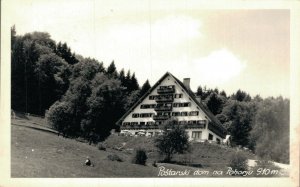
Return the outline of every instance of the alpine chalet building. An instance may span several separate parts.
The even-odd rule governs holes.
[[[222,125],[209,110],[206,106],[202,104],[200,98],[197,98],[190,89],[190,78],[185,78],[182,82],[175,77],[171,73],[167,72],[159,79],[157,83],[134,104],[123,116],[117,123],[120,127],[122,133],[127,133],[136,134],[140,132],[143,132],[149,135],[155,136],[161,132],[160,126],[164,123],[164,121],[175,117],[180,125],[184,127],[189,136],[189,140],[198,141],[203,141],[207,140],[219,143],[225,139],[226,135],[226,130]]]

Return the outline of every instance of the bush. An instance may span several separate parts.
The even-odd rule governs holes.
[[[132,162],[136,164],[145,165],[148,157],[147,156],[147,155],[144,149],[138,149],[137,148],[136,153],[132,161]]]
[[[118,155],[114,154],[110,155],[108,155],[107,158],[112,161],[114,161],[123,162],[123,161]]]
[[[98,146],[99,151],[100,150],[106,151],[106,146],[102,143],[98,143],[97,148]]]
[[[162,136],[158,136],[155,140],[156,146],[161,154],[165,155],[164,162],[170,162],[174,154],[178,153],[181,154],[189,150],[189,146],[188,136],[184,129],[180,127],[177,125],[170,125],[172,126],[167,126],[165,127],[169,127],[164,130],[164,134]]]
[[[237,169],[235,170],[242,171],[247,171],[248,169],[248,165],[247,160],[248,160],[246,156],[243,152],[239,151],[237,151],[232,157],[230,161],[229,165],[233,170]]]

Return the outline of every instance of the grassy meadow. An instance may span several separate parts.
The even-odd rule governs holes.
[[[175,176],[178,177],[232,177],[228,175],[213,175],[213,170],[220,170],[227,171],[227,167],[230,160],[231,156],[235,151],[235,149],[213,144],[204,144],[196,143],[192,144],[190,152],[182,155],[174,155],[173,160],[176,163],[157,163],[155,167],[153,163],[163,159],[154,146],[154,139],[145,137],[133,137],[119,136],[116,134],[111,135],[106,141],[100,144],[106,147],[106,150],[99,150],[97,145],[89,145],[85,142],[82,142],[75,139],[64,138],[57,135],[55,131],[51,129],[45,124],[45,120],[37,117],[30,117],[18,116],[12,119],[11,134],[11,177],[37,177],[41,178],[54,177],[66,177],[71,178],[92,177],[159,177],[161,166],[163,166],[167,169],[175,171],[190,171],[189,176]],[[137,148],[142,148],[146,150],[148,158],[146,165],[138,165],[131,162]],[[108,160],[108,155],[116,154],[122,159],[122,162]],[[84,163],[88,156],[92,162],[94,167],[85,166]],[[204,171],[210,172],[204,175],[192,175],[197,170]],[[251,159],[256,158],[253,154],[246,152],[247,157]]]

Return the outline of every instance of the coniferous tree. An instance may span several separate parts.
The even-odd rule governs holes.
[[[213,92],[206,98],[205,103],[206,105],[213,114],[216,115],[220,113],[221,113],[223,106],[224,102],[225,104],[225,99],[219,96],[216,92]]]
[[[239,102],[234,100],[230,100],[223,109],[222,114],[226,116],[225,120],[229,120],[224,124],[229,128],[227,128],[231,135],[233,144],[243,146],[249,147],[250,139],[250,132],[252,128],[252,120],[253,118],[250,104],[245,102]]]
[[[198,86],[197,90],[196,95],[202,98],[203,96],[203,91],[201,86]]]
[[[251,101],[251,99],[250,95],[243,91],[239,89],[236,93],[232,95],[232,99],[239,101],[247,101],[245,102]]]
[[[107,75],[113,78],[117,78],[118,77],[118,73],[116,69],[116,67],[114,61],[112,61],[110,65],[108,67],[106,73]]]
[[[72,65],[77,63],[79,62],[75,56],[75,53],[72,53],[70,47],[68,47],[66,43],[63,43],[59,42],[56,47],[56,50],[55,51],[57,55],[61,57],[67,62]]]
[[[133,73],[130,80],[130,88],[132,91],[137,90],[139,89],[139,85],[137,80],[135,76],[135,73]]]
[[[226,99],[227,95],[226,92],[223,90],[220,92],[220,95],[224,96]]]
[[[122,68],[119,74],[119,78],[121,82],[122,86],[125,86],[125,72],[123,68]]]
[[[151,87],[151,86],[148,80],[148,78],[145,83],[143,85],[141,89],[140,94],[142,97]]]

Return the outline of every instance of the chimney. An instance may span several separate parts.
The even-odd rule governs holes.
[[[183,81],[184,86],[189,90],[190,90],[190,78],[184,78]]]

